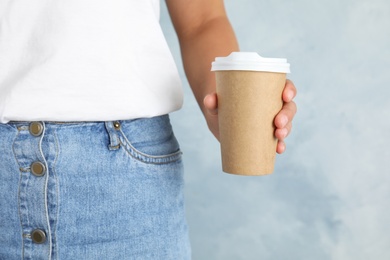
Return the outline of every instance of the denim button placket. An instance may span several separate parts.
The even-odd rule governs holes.
[[[42,122],[30,122],[32,123],[20,125],[18,128],[19,132],[14,142],[14,154],[21,169],[19,187],[19,213],[21,226],[23,234],[23,254],[26,258],[37,259],[44,259],[51,254],[52,243],[51,238],[51,230],[49,217],[48,186],[49,175],[48,168],[44,151],[47,151],[47,145],[49,138],[52,143],[52,134],[47,132],[46,125]]]

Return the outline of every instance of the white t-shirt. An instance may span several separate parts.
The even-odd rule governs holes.
[[[34,121],[38,120],[61,121],[99,121],[129,119],[162,115],[178,109],[182,106],[183,95],[179,75],[159,24],[159,0],[39,0],[30,1],[20,0],[0,0],[0,122],[5,123],[12,120]]]

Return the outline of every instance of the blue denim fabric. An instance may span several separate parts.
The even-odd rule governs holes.
[[[114,127],[114,122],[79,122],[71,123],[41,122],[44,128],[43,133],[36,138],[29,132],[29,122],[13,122],[0,125],[0,259],[160,259],[190,259],[190,249],[183,202],[183,169],[180,149],[172,131],[168,115],[153,118],[119,121],[120,127]],[[43,244],[34,243],[31,237],[31,232],[38,228],[45,232],[47,239]],[[47,167],[43,176],[35,176],[31,171],[31,164],[38,161]]]

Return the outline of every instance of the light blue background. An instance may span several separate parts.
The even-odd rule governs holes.
[[[297,86],[299,94],[296,100],[299,110],[294,122],[293,131],[287,140],[287,152],[277,157],[275,174],[264,177],[242,177],[230,175],[221,172],[219,144],[209,132],[186,81],[181,64],[179,46],[163,1],[161,23],[184,81],[185,103],[182,110],[172,114],[172,121],[183,150],[186,170],[186,192],[187,212],[194,260],[211,259],[266,259],[279,260],[293,259],[386,260],[390,259],[390,72],[390,2],[386,0],[336,0],[320,1],[298,0],[293,1],[231,0],[226,2],[227,11],[243,51],[255,51],[266,57],[286,57],[291,64],[292,72],[289,76]]]

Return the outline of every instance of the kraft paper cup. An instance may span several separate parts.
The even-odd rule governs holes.
[[[218,101],[219,127],[223,172],[241,175],[264,175],[272,173],[274,169],[277,141],[274,135],[275,130],[274,119],[283,106],[282,95],[286,80],[286,73],[290,72],[289,65],[285,59],[263,58],[256,53],[234,52],[226,57],[217,57],[212,64],[212,71],[215,71]]]

